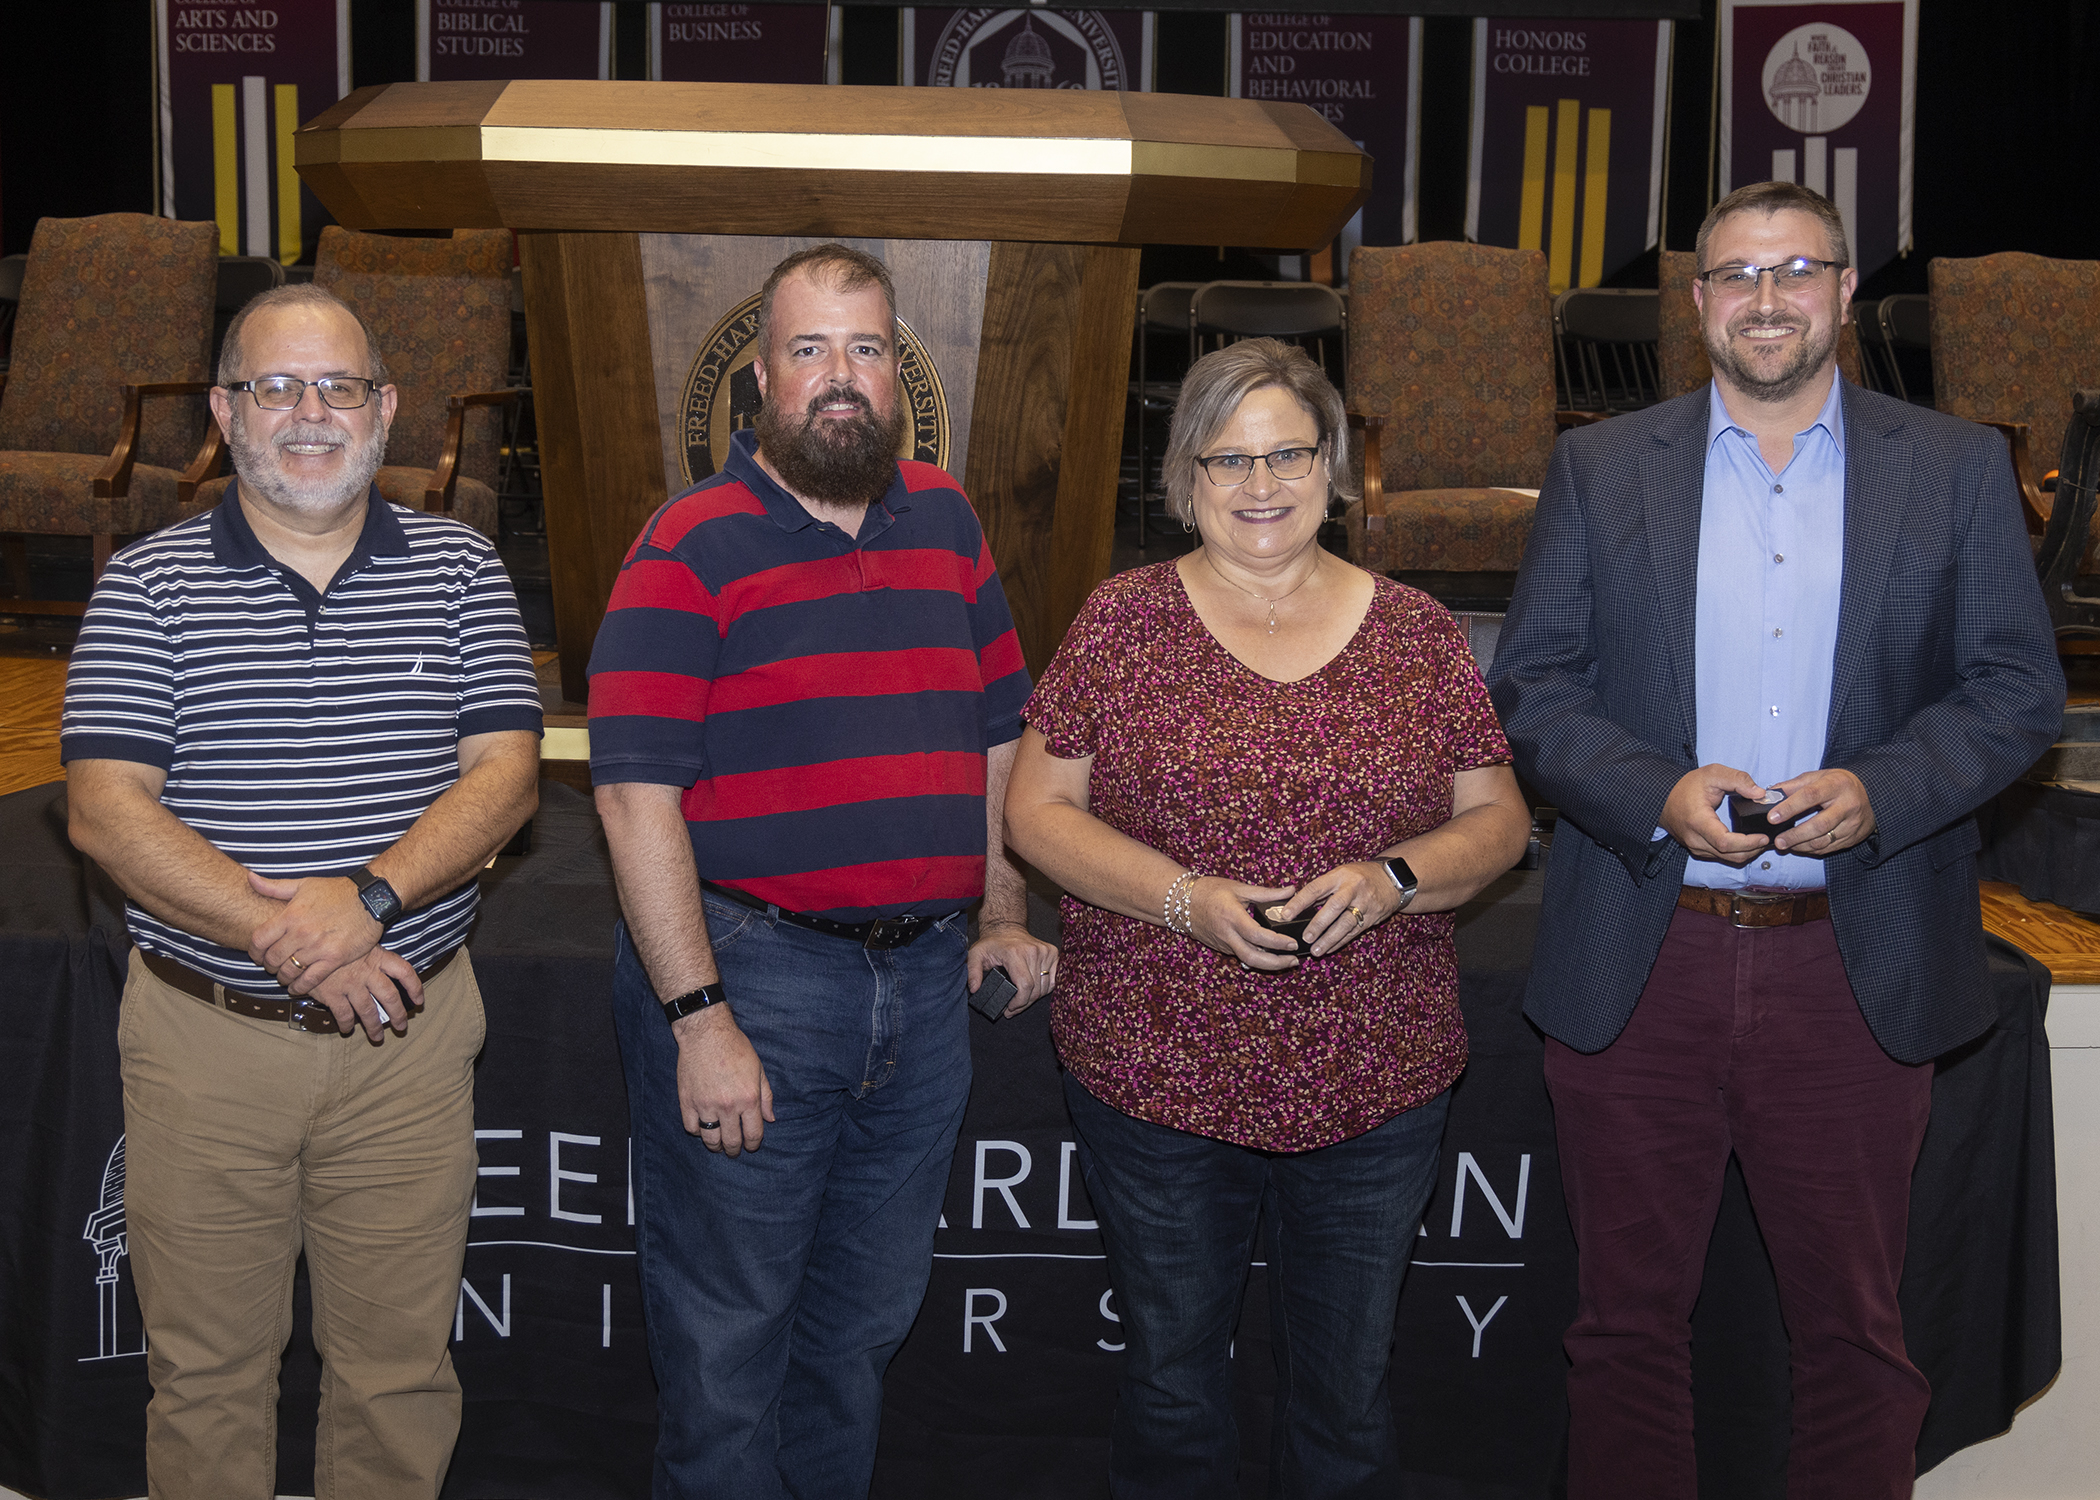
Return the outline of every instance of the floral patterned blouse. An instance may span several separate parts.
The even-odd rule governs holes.
[[[1365,859],[1449,820],[1455,773],[1512,758],[1462,633],[1449,612],[1423,594],[1380,577],[1363,625],[1337,656],[1306,679],[1279,684],[1243,666],[1207,631],[1170,560],[1118,575],[1093,592],[1034,691],[1025,715],[1059,758],[1091,757],[1090,798],[1094,816],[1199,873],[1268,886],[1294,885],[1342,863]],[[1274,975],[1165,929],[1067,897],[1052,1032],[1062,1061],[1096,1097],[1132,1116],[1253,1148],[1298,1152],[1351,1138],[1433,1098],[1457,1079],[1467,1058],[1451,913],[1394,916],[1331,955]]]

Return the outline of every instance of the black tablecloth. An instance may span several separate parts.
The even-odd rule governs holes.
[[[610,1022],[609,934],[615,913],[601,835],[584,797],[546,783],[533,853],[492,870],[472,946],[490,1020],[476,1087],[482,1174],[454,1337],[467,1408],[448,1497],[644,1496],[655,1413],[632,1257],[624,1098]],[[121,1227],[121,1102],[114,1037],[124,946],[114,890],[65,846],[61,786],[0,798],[0,993],[8,1034],[0,1079],[0,1484],[60,1498],[143,1494],[144,1359]],[[977,1079],[950,1183],[929,1298],[890,1375],[875,1493],[882,1497],[1099,1495],[1120,1338],[1039,1007],[997,1027],[971,1019]],[[1392,1388],[1402,1434],[1405,1500],[1513,1500],[1558,1494],[1565,1421],[1560,1335],[1572,1312],[1573,1250],[1561,1199],[1538,1037],[1519,1012],[1536,920],[1538,876],[1509,875],[1460,915],[1462,994],[1474,1057],[1453,1099],[1442,1170],[1401,1303]],[[2049,975],[2014,949],[1993,945],[1998,1028],[1938,1068],[1932,1122],[1916,1181],[1904,1300],[1910,1348],[1935,1389],[1920,1465],[1999,1431],[2059,1364],[2053,1146],[2044,1010]],[[1739,1181],[1731,1174],[1694,1330],[1703,1495],[1754,1500],[1781,1495],[1787,1424],[1786,1348],[1769,1272]],[[1261,1278],[1254,1276],[1236,1348],[1249,1495],[1263,1492],[1271,1372]],[[280,1403],[280,1491],[309,1494],[316,1375],[301,1302]]]
[[[2049,902],[2087,915],[2100,916],[2100,793],[2017,781],[1978,812],[1983,845],[1978,859],[1981,879],[2016,883],[2025,899]]]

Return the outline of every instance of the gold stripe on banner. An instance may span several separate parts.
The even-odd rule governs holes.
[[[239,204],[238,135],[234,86],[230,84],[212,84],[212,98],[215,219],[220,229],[220,254],[230,256],[239,254]]]
[[[274,85],[275,107],[275,147],[277,168],[277,214],[279,234],[279,260],[286,265],[296,264],[303,246],[301,180],[296,171],[294,137],[298,124],[298,87],[294,84]]]
[[[1583,221],[1580,287],[1595,287],[1602,281],[1605,242],[1611,115],[1610,109],[1593,108],[1588,111],[1588,135],[1584,175]]]
[[[1549,122],[1549,110],[1543,106],[1531,106],[1526,109],[1525,143],[1517,247],[1534,250],[1542,249]]]
[[[1579,100],[1565,99],[1559,101],[1553,157],[1554,183],[1549,261],[1549,290],[1556,295],[1570,286],[1573,262],[1581,107]]]

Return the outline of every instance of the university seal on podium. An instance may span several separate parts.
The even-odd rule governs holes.
[[[761,401],[753,364],[759,351],[756,340],[760,298],[756,293],[733,307],[713,328],[696,353],[685,384],[679,412],[679,454],[681,473],[689,484],[715,475],[726,459],[732,432],[752,426]],[[951,425],[944,387],[930,354],[901,317],[898,322],[900,396],[907,421],[898,456],[946,468],[950,459]]]

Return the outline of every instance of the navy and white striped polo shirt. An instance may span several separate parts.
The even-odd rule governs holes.
[[[360,539],[324,595],[262,548],[232,490],[219,508],[126,547],[112,559],[95,589],[68,670],[61,738],[62,760],[112,759],[158,766],[167,772],[162,805],[240,865],[275,879],[344,874],[390,848],[459,774],[456,745],[466,735],[542,728],[533,665],[509,581],[490,543],[462,522],[385,503],[374,487]],[[231,988],[267,997],[285,992],[244,953],[187,934],[127,902],[127,929],[140,948],[181,962]],[[477,910],[478,885],[474,880],[389,924],[383,944],[419,968],[463,940]]]

